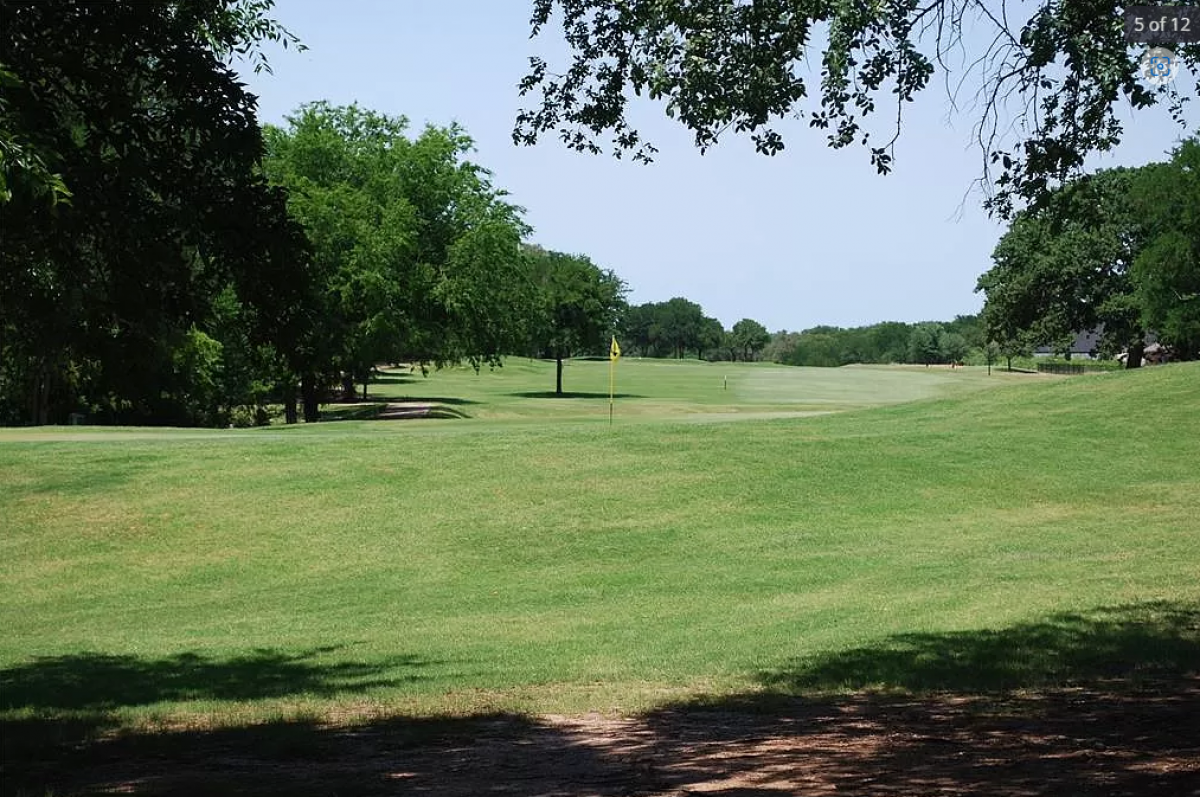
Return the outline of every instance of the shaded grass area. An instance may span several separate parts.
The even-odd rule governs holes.
[[[414,657],[394,656],[388,661],[366,663],[343,660],[319,665],[315,660],[318,655],[338,652],[336,646],[319,650],[290,653],[261,649],[222,660],[189,651],[154,660],[127,654],[82,653],[63,656],[39,657],[21,665],[0,671],[0,701],[6,710],[104,711],[178,701],[244,701],[293,695],[328,696],[353,693],[419,679],[424,662]],[[395,677],[397,671],[410,674]]]
[[[1069,691],[991,701],[904,700],[866,696],[793,702],[768,714],[674,709],[627,721],[563,722],[501,713],[469,718],[379,720],[356,727],[332,727],[309,719],[216,730],[124,734],[103,742],[66,748],[58,759],[41,762],[3,782],[4,793],[75,795],[123,793],[145,795],[399,795],[434,794],[467,797],[488,793],[614,797],[711,793],[731,797],[769,797],[782,794],[995,795],[1002,797],[1179,797],[1193,794],[1198,783],[1194,763],[1200,688],[1194,682],[1149,690]]]
[[[984,694],[1095,683],[1109,680],[1150,681],[1173,676],[1200,675],[1200,606],[1159,601],[1130,606],[1102,608],[1086,614],[1057,613],[1044,620],[993,630],[898,634],[871,645],[844,650],[817,653],[758,673],[756,677],[768,693],[803,694],[872,689],[918,693],[933,691],[966,694]]]
[[[282,691],[340,690],[379,673],[371,667],[326,666],[265,652],[222,662],[188,654],[149,662],[130,657],[77,656],[43,660],[0,673],[7,702],[30,709],[76,709],[69,719],[9,718],[0,723],[5,768],[4,793],[90,794],[116,790],[140,794],[416,794],[473,794],[492,789],[500,779],[511,792],[535,794],[675,794],[691,789],[732,795],[865,790],[879,794],[1077,794],[1182,795],[1200,782],[1200,607],[1155,602],[1054,617],[993,632],[932,634],[890,640],[836,657],[794,662],[759,677],[765,690],[677,701],[624,720],[558,721],[497,712],[458,717],[400,718],[364,715],[342,723],[298,717],[230,727],[226,717],[209,726],[115,729],[102,708],[194,692],[212,697],[276,697]],[[812,694],[809,688],[881,686],[885,693]],[[419,673],[421,661],[403,662]]]

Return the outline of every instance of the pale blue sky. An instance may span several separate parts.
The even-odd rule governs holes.
[[[568,151],[552,136],[533,148],[511,144],[512,121],[522,104],[515,85],[525,74],[528,56],[554,47],[554,40],[528,40],[529,0],[278,0],[274,16],[307,44],[307,52],[269,50],[274,73],[244,77],[260,98],[261,120],[278,124],[302,102],[326,100],[408,117],[414,127],[459,121],[478,144],[474,160],[493,171],[495,182],[526,210],[534,241],[550,249],[584,254],[627,280],[633,303],[687,296],[729,327],[742,317],[756,318],[772,330],[797,330],[820,324],[850,326],[888,320],[944,320],[980,309],[982,300],[972,289],[1004,227],[983,214],[978,193],[967,195],[980,172],[981,154],[970,146],[973,116],[947,117],[948,104],[940,82],[910,107],[891,176],[877,176],[862,148],[828,151],[822,134],[799,123],[784,126],[788,148],[774,159],[755,154],[751,142],[730,138],[703,156],[693,148],[691,136],[652,105],[638,111],[642,132],[661,149],[651,166]],[[1161,113],[1136,117],[1126,112],[1128,139],[1116,155],[1097,161],[1100,166],[1133,165],[1159,159],[1180,133]]]

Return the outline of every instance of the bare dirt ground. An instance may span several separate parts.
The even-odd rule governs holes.
[[[473,719],[389,720],[352,728],[293,723],[216,731],[122,736],[85,743],[63,741],[55,750],[30,751],[32,760],[8,761],[0,775],[5,794],[106,794],[473,795],[486,794],[584,797],[715,795],[738,797],[782,795],[933,795],[1189,797],[1200,794],[1200,678],[1188,677],[1165,684],[1114,684],[994,697],[937,696],[902,698],[864,695],[826,700],[746,697],[660,711],[630,718],[499,715]],[[3,733],[21,732],[11,724]]]

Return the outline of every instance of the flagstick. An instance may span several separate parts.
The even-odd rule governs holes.
[[[614,402],[614,382],[615,360],[610,357],[610,426],[613,426]]]

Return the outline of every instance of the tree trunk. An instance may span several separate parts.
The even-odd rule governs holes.
[[[50,383],[51,378],[50,369],[44,360],[38,362],[33,371],[33,376],[31,381],[28,402],[29,417],[32,425],[47,425],[49,421],[49,405]]]
[[[301,388],[303,403],[303,412],[305,423],[311,423],[319,421],[319,398],[315,376],[308,374],[302,378]]]
[[[563,383],[563,359],[560,353],[556,358],[556,395],[562,396],[563,392],[562,381]]]
[[[1143,355],[1144,357],[1145,344],[1144,340],[1140,340],[1129,346],[1127,351],[1126,368],[1130,369],[1142,367]]]
[[[288,425],[296,424],[298,420],[298,400],[295,382],[290,380],[284,391],[284,400],[285,420]]]
[[[364,376],[362,384],[362,397],[363,401],[368,401],[368,388],[369,376]]]

